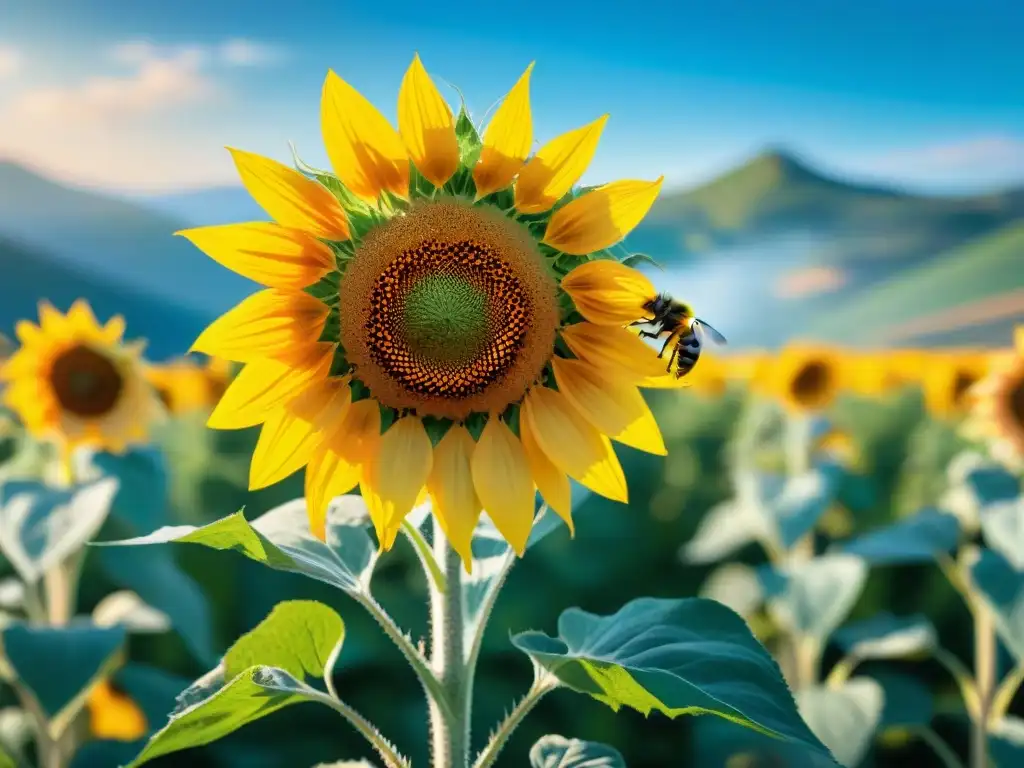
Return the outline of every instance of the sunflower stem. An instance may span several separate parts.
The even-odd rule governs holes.
[[[970,750],[970,768],[989,768],[988,748],[988,730],[989,714],[996,685],[997,663],[997,648],[993,614],[980,600],[975,600],[974,615],[975,664],[974,675],[978,693],[978,712],[972,723]]]
[[[473,764],[472,768],[491,768],[514,731],[518,726],[533,709],[543,696],[558,687],[558,680],[539,667],[535,666],[534,671],[534,681],[526,695],[517,703],[495,730],[484,749],[477,757]]]
[[[472,702],[471,679],[467,672],[464,649],[465,623],[462,583],[462,564],[460,556],[450,545],[435,517],[433,525],[433,543],[435,560],[444,570],[446,588],[443,593],[431,584],[430,591],[431,664],[433,672],[440,684],[441,702],[430,696],[429,709],[432,768],[467,768],[469,758],[471,706]]]

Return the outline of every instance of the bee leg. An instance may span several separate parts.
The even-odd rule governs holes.
[[[658,355],[659,359],[663,356],[664,352],[672,341],[673,337],[670,335],[663,345]],[[674,357],[674,352],[673,355]]]
[[[630,323],[628,327],[634,327],[642,325],[646,325],[651,324],[655,322],[654,318],[642,318],[631,323]]]
[[[643,331],[639,331],[638,334],[641,338],[650,338],[655,339],[659,337],[659,332]]]
[[[671,372],[673,364],[679,352],[679,345],[677,344],[673,349],[672,355],[670,357],[667,368],[667,372]]]

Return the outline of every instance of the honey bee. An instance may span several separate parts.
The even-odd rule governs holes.
[[[631,326],[650,325],[655,326],[654,330],[643,330],[639,332],[642,337],[656,339],[668,334],[658,356],[663,357],[665,351],[672,344],[672,352],[666,369],[671,373],[674,364],[677,378],[681,378],[691,372],[699,359],[706,336],[718,345],[725,345],[727,341],[723,335],[706,322],[696,317],[691,307],[684,303],[673,299],[666,293],[662,293],[646,303],[643,308],[652,316],[635,321]]]

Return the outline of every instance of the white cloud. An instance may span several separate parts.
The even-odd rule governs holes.
[[[0,45],[0,80],[10,77],[18,73],[21,67],[22,59],[18,50],[9,46]]]
[[[887,166],[896,171],[919,172],[944,172],[999,168],[1024,171],[1024,137],[1008,135],[993,134],[972,137],[963,140],[890,151],[872,158],[871,165],[879,167]]]
[[[246,39],[239,38],[226,41],[219,46],[218,51],[220,60],[226,65],[242,67],[272,64],[280,61],[284,52],[278,47]]]

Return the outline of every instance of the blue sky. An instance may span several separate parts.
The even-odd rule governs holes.
[[[36,0],[4,7],[0,52],[0,156],[11,156],[66,180],[120,190],[161,191],[233,183],[226,143],[287,160],[290,139],[309,163],[326,165],[318,131],[318,99],[325,72],[332,67],[394,119],[397,85],[416,50],[431,74],[459,85],[477,117],[507,90],[530,61],[537,60],[532,82],[536,137],[543,140],[609,112],[612,116],[587,181],[666,175],[669,185],[688,186],[712,176],[768,145],[786,145],[828,170],[945,193],[1024,183],[1024,59],[1018,52],[1024,5],[1013,0],[812,2],[554,2],[523,4],[354,3],[343,0],[141,2],[137,0]]]

